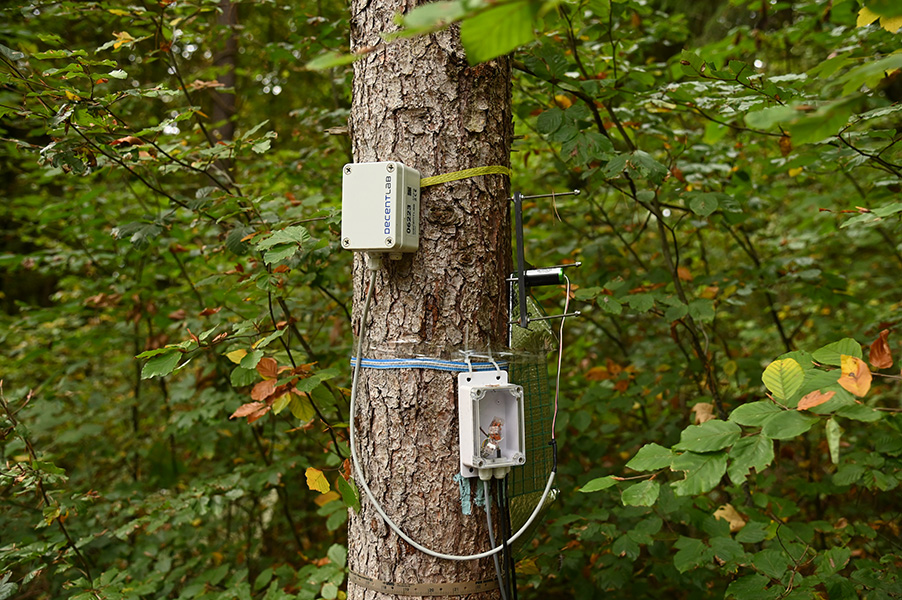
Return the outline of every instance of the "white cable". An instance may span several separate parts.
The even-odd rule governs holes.
[[[451,555],[434,551],[416,542],[403,532],[397,524],[386,514],[368,486],[357,456],[355,440],[355,409],[360,369],[359,365],[362,354],[366,328],[366,322],[375,284],[376,270],[371,268],[369,283],[361,316],[357,350],[357,360],[355,364],[351,391],[349,413],[349,438],[352,463],[354,467],[357,482],[363,490],[377,512],[396,534],[413,547],[426,554],[440,559],[456,561],[476,560],[488,557],[496,554],[503,550],[503,545],[481,553],[470,555]],[[508,540],[508,544],[514,543],[526,531],[538,515],[550,492],[556,472],[552,469],[542,495],[529,518],[519,530]]]
[[[561,320],[559,338],[559,352],[557,368],[554,402],[553,415],[551,431],[552,440],[555,440],[555,428],[558,411],[560,386],[562,362],[564,347],[564,326],[567,316],[562,316]],[[565,274],[566,285],[565,296],[564,315],[566,315],[569,309],[569,305],[571,285],[569,278]]]
[[[484,492],[487,518],[487,524],[490,542],[490,545],[494,547],[495,543],[491,513],[492,507],[488,480],[482,480]],[[507,600],[507,594],[501,570],[498,554],[492,556],[493,560],[502,600]]]

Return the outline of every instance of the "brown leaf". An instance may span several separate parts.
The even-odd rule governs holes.
[[[221,341],[227,337],[228,337],[229,333],[224,331],[216,336],[212,339],[211,344],[215,344]]]
[[[272,404],[266,404],[266,405],[247,417],[247,423],[250,424],[254,422],[267,414],[272,408]]]
[[[715,511],[713,516],[717,519],[726,520],[729,524],[731,533],[734,533],[742,529],[746,524],[746,519],[730,504],[724,504]]]
[[[200,345],[200,341],[196,335],[191,332],[190,328],[186,328],[192,340],[199,345]]]
[[[711,403],[702,402],[694,405],[691,410],[695,415],[695,423],[700,424],[716,418],[714,414],[714,405]]]
[[[168,318],[175,321],[184,320],[186,317],[186,311],[183,309],[179,309],[168,314]]]
[[[792,152],[792,144],[791,139],[788,135],[784,135],[779,139],[779,144],[782,156],[785,157]]]
[[[291,269],[288,266],[283,264],[276,267],[273,270],[274,273],[282,273],[287,272]]]
[[[892,357],[890,348],[887,340],[889,332],[888,328],[880,332],[878,339],[871,344],[868,358],[871,365],[877,369],[884,369],[892,367],[894,362]]]
[[[140,138],[133,136],[128,136],[121,138],[117,139],[110,142],[110,145],[115,146],[123,145],[124,146],[139,145],[143,145],[144,143]]]
[[[200,312],[199,316],[207,316],[218,313],[222,310],[222,307],[218,307],[216,308],[206,308],[202,311]]]
[[[799,402],[796,410],[807,410],[825,403],[831,399],[835,395],[835,391],[831,391],[823,393],[819,390],[815,390],[804,396]]]
[[[229,419],[246,417],[258,411],[266,406],[266,404],[262,402],[251,402],[240,406],[229,418]]]
[[[865,396],[869,390],[871,385],[872,377],[871,373],[864,361],[856,357],[847,355],[841,355],[842,376],[838,379],[838,383],[845,389],[851,393],[859,397]]]
[[[276,379],[278,372],[278,368],[277,361],[274,359],[269,357],[265,357],[260,359],[256,367],[257,372],[266,380]]]
[[[682,266],[677,268],[677,272],[679,280],[684,281],[692,281],[694,278],[688,268]]]
[[[250,395],[253,400],[260,401],[267,399],[271,395],[272,395],[276,388],[276,381],[273,379],[268,379],[257,383],[253,388]]]

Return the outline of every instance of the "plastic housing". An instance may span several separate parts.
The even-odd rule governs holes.
[[[419,233],[420,172],[399,162],[377,162],[373,163],[350,163],[343,166],[341,240],[343,248],[354,251],[399,253],[404,252],[413,252],[418,249]]]
[[[503,469],[526,464],[525,447],[524,402],[523,387],[508,383],[508,374],[504,371],[461,372],[458,376],[458,385],[461,476],[474,477],[487,470]],[[500,440],[491,439],[493,432],[493,422],[497,419],[501,420]],[[487,446],[486,441],[494,446]],[[493,451],[484,452],[487,448]]]

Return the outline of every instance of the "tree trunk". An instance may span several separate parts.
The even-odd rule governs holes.
[[[510,62],[505,58],[469,68],[460,44],[458,28],[391,44],[382,43],[380,34],[396,29],[394,15],[413,8],[414,0],[352,0],[352,50],[373,45],[377,48],[355,64],[350,126],[355,162],[397,160],[418,170],[425,177],[479,166],[508,165],[512,134]],[[374,297],[366,329],[365,358],[405,358],[420,355],[453,358],[459,349],[502,349],[506,344],[508,311],[506,281],[510,268],[509,183],[504,175],[488,175],[428,188],[421,195],[420,250],[397,261],[385,260],[385,266],[377,275]],[[364,369],[360,376],[356,420],[358,453],[369,485],[386,511],[412,539],[434,550],[457,555],[486,551],[489,545],[484,512],[475,506],[471,515],[463,516],[459,487],[453,476],[459,472],[456,376],[446,372],[410,369],[378,371]],[[414,549],[389,529],[364,496],[361,513],[351,515],[349,527],[349,564],[351,571],[379,581],[395,583],[459,583],[494,578],[492,558],[460,563],[436,559]],[[355,331],[360,332],[359,320],[368,277],[360,256],[355,259]],[[351,600],[398,598],[351,584],[348,595]],[[466,596],[474,599],[500,598],[498,590]]]

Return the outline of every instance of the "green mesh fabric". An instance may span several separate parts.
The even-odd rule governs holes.
[[[543,491],[552,467],[552,450],[549,445],[553,412],[553,392],[550,388],[547,363],[547,354],[556,348],[557,342],[547,321],[532,321],[526,329],[514,323],[511,333],[511,346],[514,356],[509,365],[510,381],[522,386],[524,394],[524,408],[526,455],[527,460],[525,465],[513,469],[508,477],[509,494],[512,498]],[[529,297],[526,305],[530,316],[541,316],[540,307]],[[512,320],[517,319],[520,314],[513,314]],[[522,523],[528,516],[529,510],[523,517]]]

